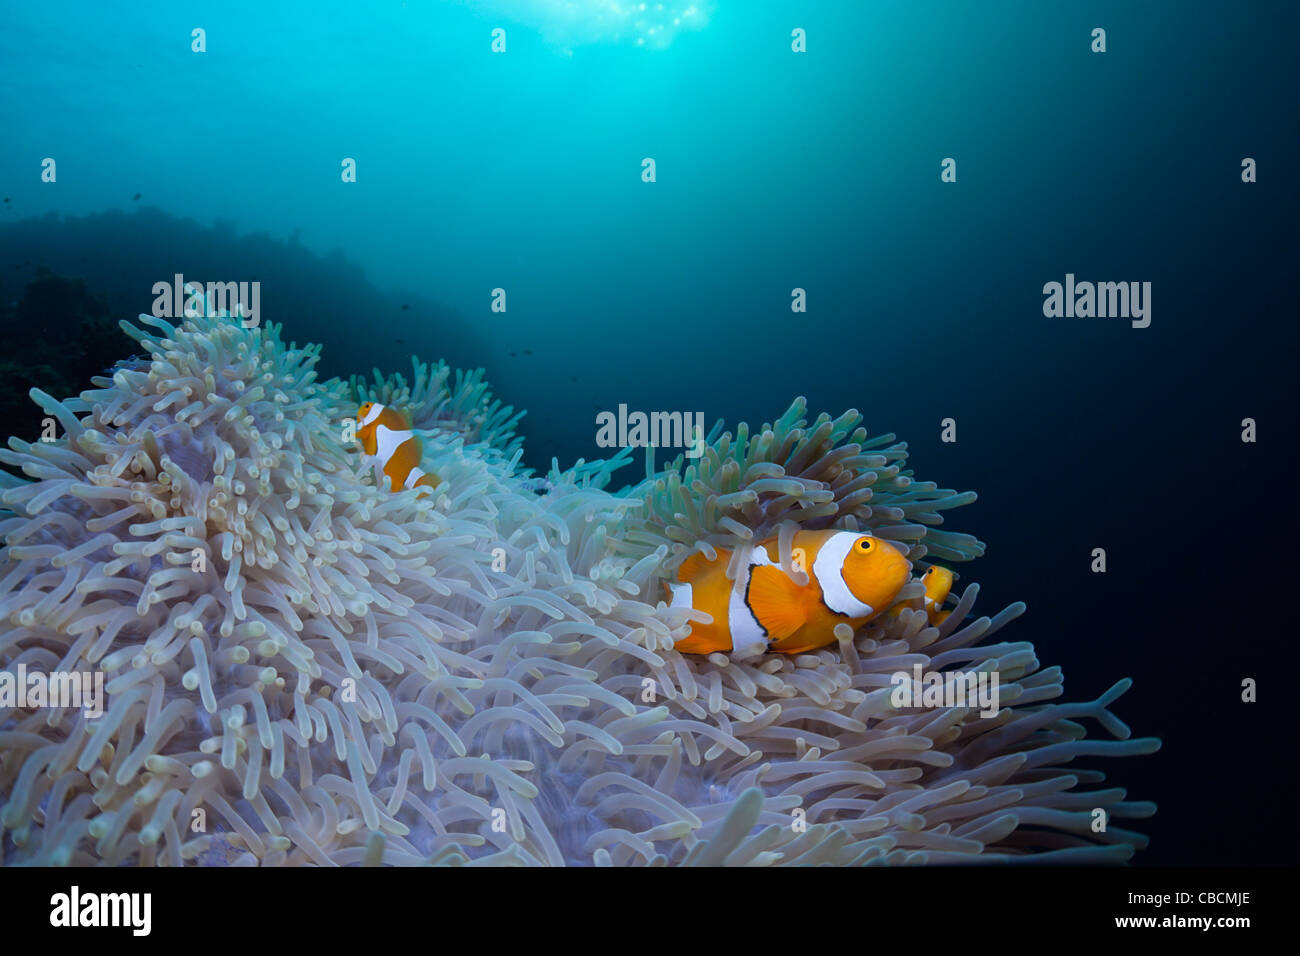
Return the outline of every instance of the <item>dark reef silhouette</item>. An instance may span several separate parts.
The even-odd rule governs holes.
[[[29,390],[35,387],[49,394],[64,397],[77,394],[89,386],[91,376],[102,374],[109,365],[130,355],[135,344],[122,333],[105,297],[89,292],[85,280],[60,277],[41,267],[36,278],[27,284],[19,300],[0,303],[0,335],[8,346],[0,363],[0,417],[11,434],[31,441],[39,437],[42,413],[29,397]]]
[[[320,343],[324,348],[318,370],[322,378],[368,372],[375,367],[387,371],[409,371],[411,354],[444,359],[453,366],[475,367],[484,363],[483,342],[468,322],[418,289],[382,291],[339,249],[320,256],[294,240],[278,240],[263,232],[241,235],[232,221],[219,221],[212,227],[147,206],[127,211],[114,210],[78,217],[53,214],[0,225],[0,307],[15,311],[26,295],[28,284],[43,276],[42,267],[57,276],[84,280],[83,291],[105,306],[102,313],[83,302],[70,313],[68,308],[78,295],[70,289],[43,304],[56,310],[41,320],[52,329],[54,351],[71,346],[62,341],[78,315],[108,316],[121,347],[114,355],[98,355],[93,373],[134,351],[129,340],[116,331],[116,322],[152,310],[154,283],[171,282],[177,272],[192,281],[258,281],[261,285],[261,319],[284,324],[285,340]],[[40,366],[48,363],[32,342],[31,329],[8,341],[4,360],[27,370],[37,388],[42,380],[58,386]],[[73,378],[69,394],[76,394],[90,383]],[[51,286],[35,295],[54,295]],[[66,360],[51,365],[51,369],[64,368]],[[11,433],[26,434],[20,426]]]

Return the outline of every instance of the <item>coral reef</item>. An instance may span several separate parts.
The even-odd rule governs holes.
[[[614,491],[612,474],[631,454],[551,472],[540,495],[521,471],[515,413],[493,402],[482,379],[416,363],[414,381],[316,382],[317,348],[285,347],[275,324],[252,330],[215,317],[172,324],[141,315],[145,328],[122,324],[152,361],[120,369],[74,399],[32,396],[64,431],[57,443],[11,441],[0,457],[30,480],[0,476],[0,668],[54,671],[101,669],[107,677],[107,712],[92,722],[79,709],[0,707],[0,852],[5,863],[70,864],[734,864],[1125,861],[1145,838],[1113,825],[1094,833],[1096,807],[1113,820],[1155,812],[1116,789],[1080,789],[1103,775],[1063,767],[1079,756],[1149,754],[1159,742],[1134,738],[1109,708],[1127,681],[1089,703],[1063,703],[1060,669],[1040,667],[1032,645],[1000,636],[1024,605],[974,618],[975,584],[954,595],[952,613],[935,628],[919,610],[881,617],[820,652],[792,657],[685,656],[672,649],[691,613],[664,607],[658,586],[693,549],[746,548],[774,532],[787,544],[797,527],[865,527],[909,546],[914,563],[975,557],[983,545],[943,529],[941,512],[972,499],[911,477],[905,446],[889,436],[868,439],[855,413],[805,423],[802,402],[753,436],[713,431],[704,457],[686,467],[680,459],[632,487]],[[433,497],[380,491],[343,438],[359,397],[407,405],[442,483]],[[1003,707],[991,720],[966,707],[895,709],[889,675],[918,666],[999,674]],[[1118,740],[1088,739],[1082,719],[1094,720]]]

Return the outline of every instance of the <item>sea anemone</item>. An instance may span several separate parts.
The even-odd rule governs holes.
[[[973,558],[983,545],[939,528],[941,511],[972,499],[911,478],[904,446],[888,436],[868,441],[854,413],[805,425],[802,401],[755,437],[713,432],[703,458],[684,469],[681,458],[633,487],[612,491],[613,473],[629,456],[550,471],[544,495],[526,488],[514,413],[491,401],[480,373],[456,377],[416,362],[415,385],[378,377],[374,386],[315,381],[316,348],[285,347],[275,324],[249,330],[224,317],[191,317],[178,326],[141,315],[145,329],[122,323],[149,359],[64,402],[34,390],[32,397],[64,430],[57,442],[11,441],[0,457],[31,480],[0,475],[0,667],[48,673],[100,669],[108,679],[105,715],[91,721],[80,708],[0,706],[0,855],[7,864],[676,864],[905,863],[1013,860],[1113,862],[1127,859],[1146,839],[1107,822],[1155,812],[1116,789],[1079,790],[1102,774],[1062,768],[1076,757],[1152,753],[1159,741],[1135,739],[1109,708],[1127,680],[1091,703],[1063,704],[1060,669],[1040,669],[1031,643],[988,640],[1025,609],[1018,603],[991,618],[971,615],[978,586],[968,584],[938,627],[919,610],[881,617],[817,653],[742,659],[677,653],[692,613],[664,606],[659,585],[693,549],[745,548],[776,534],[786,564],[795,528],[868,528],[907,547],[913,560]],[[345,439],[358,396],[407,406],[441,484],[432,496],[378,489]],[[965,706],[899,709],[891,700],[891,675],[917,666],[937,673],[959,668],[1000,676],[1002,708],[990,719]],[[1082,718],[1095,720],[1117,740],[1087,739]]]
[[[409,385],[400,373],[386,378],[375,368],[373,386],[357,375],[351,378],[351,394],[356,403],[375,402],[404,409],[410,415],[413,427],[422,430],[454,433],[460,435],[466,445],[482,444],[481,453],[498,452],[508,458],[522,447],[522,437],[515,432],[518,423],[525,413],[494,399],[482,368],[473,370],[452,369],[442,361],[429,365],[412,356],[413,378]]]

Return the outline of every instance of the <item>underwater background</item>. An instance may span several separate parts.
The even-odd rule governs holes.
[[[917,472],[980,495],[954,525],[988,543],[987,554],[957,572],[980,582],[987,606],[1025,600],[1040,655],[1063,668],[1071,697],[1090,700],[1123,675],[1135,679],[1123,713],[1135,733],[1162,737],[1163,750],[1142,760],[1098,761],[1114,783],[1160,805],[1135,864],[1270,863],[1295,859],[1286,784],[1294,779],[1293,608],[1296,526],[1293,499],[1297,180],[1288,166],[1297,152],[1296,3],[667,2],[659,4],[500,2],[325,4],[283,10],[254,3],[6,4],[0,14],[0,300],[7,311],[2,362],[15,378],[45,341],[70,345],[68,328],[34,326],[19,307],[41,270],[81,280],[114,321],[149,311],[157,280],[259,280],[263,320],[285,324],[284,338],[323,343],[322,376],[409,371],[411,356],[485,370],[497,397],[524,410],[525,462],[540,471],[598,457],[595,414],[606,409],[677,410],[759,426],[804,394],[812,412],[861,409],[867,428],[907,440]],[[1089,281],[1151,281],[1151,324],[1043,316],[1043,285],[1070,274]],[[33,438],[42,413],[5,407],[7,432]],[[1259,680],[1259,703],[1241,703],[1241,680]],[[1107,573],[1089,571],[1094,547],[1107,549]],[[791,313],[791,289],[807,290],[807,313]],[[1242,183],[1242,158],[1256,159],[1259,182]],[[57,159],[57,182],[41,182],[42,158]],[[1107,30],[1107,52],[1090,51],[1093,28]],[[791,52],[793,28],[807,31],[807,53]],[[342,158],[356,159],[356,183],[340,180]],[[1245,417],[1258,422],[1258,442],[1240,440]],[[192,28],[206,30],[206,53],[191,52]],[[944,158],[956,158],[957,182],[940,181]],[[941,441],[942,419],[956,419],[957,442]],[[507,312],[491,310],[496,287],[507,290]],[[491,30],[501,27],[508,50],[493,54]],[[656,182],[642,181],[643,158],[655,159]],[[639,454],[624,480],[645,475]]]

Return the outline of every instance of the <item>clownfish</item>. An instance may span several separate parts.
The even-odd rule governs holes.
[[[922,577],[925,587],[924,605],[930,624],[937,625],[947,618],[951,612],[943,609],[942,605],[947,598],[953,582],[953,574],[951,570],[934,564],[929,568]]]
[[[926,591],[923,596],[910,600],[891,609],[890,615],[896,617],[905,606],[916,610],[925,609],[930,625],[938,625],[946,618],[950,612],[943,610],[942,606],[950,591],[953,581],[953,573],[948,569],[934,564],[920,577]]]
[[[375,402],[365,402],[357,411],[357,437],[365,454],[373,460],[376,470],[376,479],[381,485],[380,474],[388,475],[393,491],[418,487],[435,488],[441,481],[435,474],[423,470],[420,466],[422,446],[404,416],[396,410]]]
[[[713,561],[696,552],[680,566],[677,582],[663,582],[670,607],[688,607],[708,613],[714,619],[710,625],[692,621],[690,634],[674,645],[684,653],[709,653],[715,651],[746,651],[760,644],[779,653],[794,654],[825,646],[835,641],[835,625],[846,622],[854,630],[889,607],[908,580],[911,565],[900,551],[890,543],[864,532],[830,531],[796,532],[793,543],[796,571],[805,571],[807,584],[800,584],[780,568],[777,538],[770,539],[754,549],[748,566],[741,570],[739,583],[726,577],[730,552],[719,548]]]

